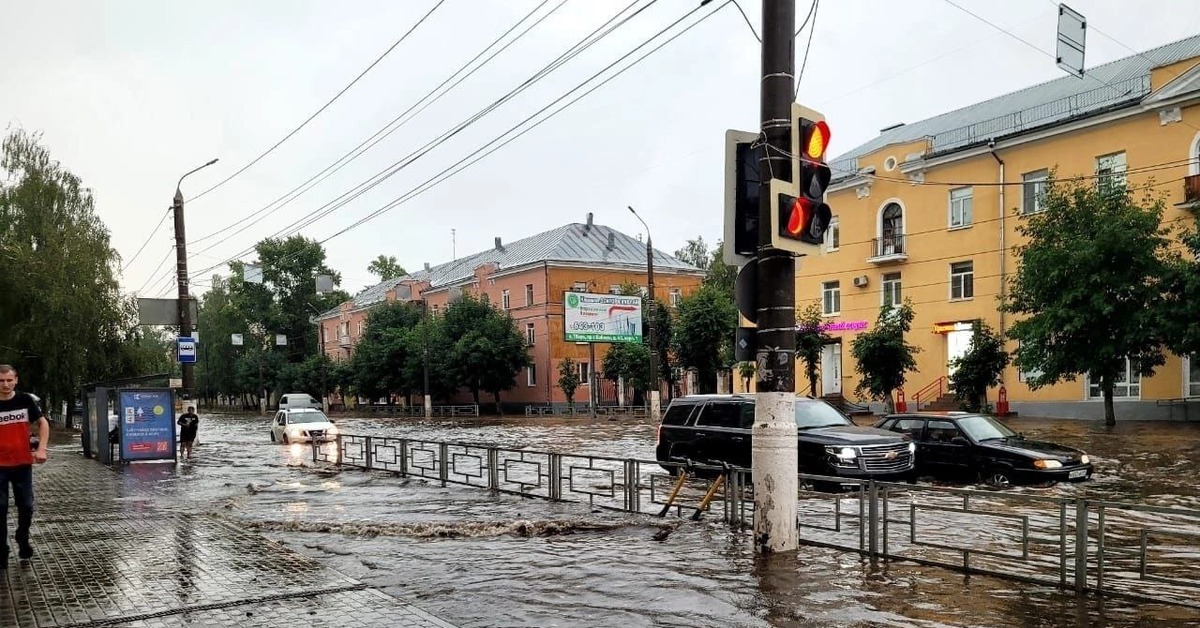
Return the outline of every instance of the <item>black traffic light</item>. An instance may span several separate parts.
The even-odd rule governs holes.
[[[799,196],[780,193],[778,201],[778,219],[777,232],[781,239],[817,245],[821,244],[832,219],[831,209],[824,201],[825,193],[831,179],[831,171],[824,158],[831,134],[827,123],[801,117],[797,118],[799,146],[792,147],[798,152],[798,170],[795,174]]]

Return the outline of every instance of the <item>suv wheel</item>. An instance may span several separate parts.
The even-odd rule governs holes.
[[[1011,472],[1002,468],[993,468],[985,473],[983,480],[986,485],[996,488],[1005,488],[1011,486]]]

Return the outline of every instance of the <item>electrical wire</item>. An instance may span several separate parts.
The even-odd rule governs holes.
[[[157,270],[151,274],[140,288],[135,292],[141,294],[159,272]],[[175,246],[173,242],[170,248],[156,267],[161,269],[161,267],[175,250]]]
[[[140,255],[165,222],[167,216],[171,213],[172,209],[168,208],[158,223],[144,241],[132,258],[122,266],[121,271],[123,272],[129,268]]]
[[[558,11],[568,0],[561,0],[559,4],[474,68],[465,74],[446,89],[442,89],[543,7],[550,0],[544,0],[531,11],[447,78],[383,127],[321,171],[262,208],[214,232],[193,240],[194,245],[217,236],[251,220],[247,227],[252,226],[281,209],[353,161],[409,122],[425,109],[437,102],[465,80],[484,67],[533,29]],[[426,104],[417,109],[422,103]]]
[[[986,181],[932,181],[928,180],[916,181],[872,173],[864,173],[860,175],[859,171],[830,167],[835,171],[850,175],[858,175],[882,181],[896,182],[916,186],[965,187],[1001,187],[1022,186],[1027,182],[1021,181],[1006,182]],[[1184,167],[1195,161],[1193,157],[1164,162],[1136,168],[1127,168],[1122,174],[1126,176],[1133,174],[1139,174]],[[1061,182],[1095,180],[1115,176],[1110,174],[1093,174],[1058,178],[1054,180]],[[795,155],[785,151],[788,158]]]
[[[517,138],[548,120],[579,100],[601,87],[695,26],[707,19],[733,1],[727,0],[702,18],[618,72],[519,133],[488,150],[492,146],[514,131],[588,84],[698,11],[701,7],[695,8],[630,51],[542,108],[459,161],[364,218],[318,242],[322,244],[351,230],[432,188],[466,168],[493,153]],[[211,270],[223,264],[218,264],[204,270]],[[236,256],[225,261],[232,261]]]
[[[819,4],[820,0],[814,0],[810,13],[812,21],[812,25],[810,29],[808,38],[802,63],[796,79],[796,84],[794,90],[794,98],[798,96],[799,92],[799,88],[809,57],[812,42],[816,26],[816,19],[819,8]],[[805,23],[808,23],[807,17]]]
[[[287,226],[275,232],[272,237],[278,237],[286,233],[294,233],[324,217],[377,186],[385,180],[414,162],[513,98],[616,30],[657,2],[653,0],[648,4],[601,33],[601,31],[640,1],[635,0],[591,33],[514,89],[442,134],[357,186]],[[228,261],[254,251],[252,246],[232,256]],[[221,266],[223,262],[205,269],[205,271]],[[210,246],[200,252],[209,250]]]
[[[436,11],[446,0],[439,0],[436,5],[420,18],[416,23],[356,77],[303,122],[268,149],[241,168],[221,181],[190,198],[186,202],[193,202],[224,185],[257,163],[276,149],[302,129],[335,102],[386,57]]]

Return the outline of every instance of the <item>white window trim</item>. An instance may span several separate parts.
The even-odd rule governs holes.
[[[829,227],[826,232],[824,240],[825,252],[831,252],[840,250],[840,224],[838,216],[832,216]],[[836,232],[838,236],[836,245],[834,243],[834,238],[833,236]]]
[[[670,307],[677,308],[682,299],[681,289],[677,288],[671,288],[669,293],[669,297]]]
[[[1115,169],[1109,176],[1115,179],[1119,177],[1120,181],[1120,185],[1127,185],[1128,157],[1125,150],[1097,156],[1095,159],[1095,171],[1098,183],[1101,168],[1102,160],[1121,156],[1122,165],[1119,170]]]
[[[881,274],[880,279],[881,290],[880,291],[880,306],[889,305],[887,298],[887,285],[892,282],[885,279],[886,275],[901,274],[898,272],[894,272],[892,273],[885,273]],[[903,287],[903,277],[902,277],[894,282],[899,285],[902,295]],[[894,307],[899,307],[903,302],[901,297],[901,302],[890,304]]]
[[[907,219],[908,215],[906,205],[898,198],[890,198],[885,201],[878,207],[875,220],[876,238],[883,238],[882,225],[882,214],[888,205],[894,203],[901,207],[901,224],[902,228],[901,233],[893,234],[899,236],[903,236],[905,228],[907,230]]]
[[[589,362],[581,362],[583,361],[577,363],[577,373],[579,380],[579,386],[589,386],[590,384],[591,366]],[[585,366],[588,370],[587,374],[584,372]]]
[[[1021,192],[1022,198],[1021,215],[1030,215],[1043,212],[1045,208],[1039,206],[1039,199],[1040,195],[1035,195],[1035,206],[1032,210],[1028,210],[1025,206],[1025,185],[1042,183],[1043,193],[1049,178],[1049,173],[1048,169],[1040,169],[1022,174],[1022,183]],[[1027,179],[1028,175],[1038,174],[1039,176]]]
[[[1190,377],[1193,358],[1200,354],[1186,355],[1182,357],[1182,364],[1183,368],[1182,381],[1182,396],[1186,398],[1191,397],[1198,396],[1191,394],[1191,386],[1192,382]],[[1200,380],[1195,383],[1200,386]]]
[[[974,299],[974,278],[975,270],[973,264],[973,260],[963,260],[959,262],[952,262],[949,266],[948,300],[951,302],[959,302],[970,301]],[[954,281],[956,274],[953,268],[955,264],[961,263],[970,262],[972,266],[970,274],[972,281],[972,292],[971,296],[958,297],[954,297],[953,293]],[[959,273],[958,276],[964,276],[969,273]]]
[[[1099,395],[1095,397],[1091,396],[1090,390],[1091,384],[1089,375],[1085,374],[1083,381],[1084,386],[1083,391],[1083,398],[1085,401],[1098,402],[1103,402],[1103,393],[1101,390]],[[1122,396],[1117,395],[1114,390],[1114,401],[1134,401],[1141,400],[1142,387],[1144,386],[1144,378],[1139,376],[1137,387],[1139,395],[1135,396],[1128,395]],[[1125,357],[1125,363],[1127,379],[1126,384],[1128,387],[1134,374],[1131,363]]]
[[[1188,155],[1189,161],[1189,175],[1200,175],[1200,133],[1199,131],[1190,146],[1190,150]]]
[[[504,289],[501,296],[502,300],[502,309],[507,310],[511,309],[511,301],[510,292],[508,289]]]
[[[527,387],[536,387],[536,375],[535,366],[526,366],[527,378]]]
[[[841,293],[839,280],[822,281],[822,315],[826,317],[831,317],[841,315]],[[834,311],[826,311],[826,296],[827,291],[831,294],[837,294],[836,307]],[[835,288],[826,289],[831,284],[837,284]]]
[[[533,323],[527,323],[525,329],[526,338],[527,346],[534,346],[536,338],[536,329]]]
[[[970,228],[973,224],[973,186],[965,186],[952,189],[948,192],[948,230],[957,230]],[[965,200],[969,200],[971,204],[971,214],[970,219],[956,225],[953,220],[954,214],[954,206],[956,201],[961,202]],[[957,199],[954,197],[955,192],[967,191],[966,196]]]
[[[534,293],[533,284],[527,284],[525,287],[525,306],[532,306],[534,303]]]

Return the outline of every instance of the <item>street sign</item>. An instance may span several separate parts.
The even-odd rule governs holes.
[[[179,325],[179,300],[175,298],[151,299],[153,298],[137,298],[138,306],[138,321],[140,325]],[[194,298],[189,298],[189,310],[192,322],[198,320],[198,301]]]
[[[1064,4],[1059,4],[1056,57],[1056,64],[1062,69],[1074,76],[1083,77],[1085,73],[1084,67],[1086,36],[1086,20],[1084,16]]]
[[[234,346],[243,346],[244,342],[243,334],[235,333],[231,335],[231,344]]]
[[[734,358],[736,362],[756,362],[757,339],[756,337],[757,329],[752,327],[737,327],[735,334],[735,354]]]
[[[194,338],[188,337],[177,337],[177,349],[178,361],[181,363],[195,363],[197,354],[196,348],[198,343]]]
[[[740,314],[749,322],[753,324],[757,324],[757,258],[751,258],[745,265],[740,268],[735,279],[735,303]]]

